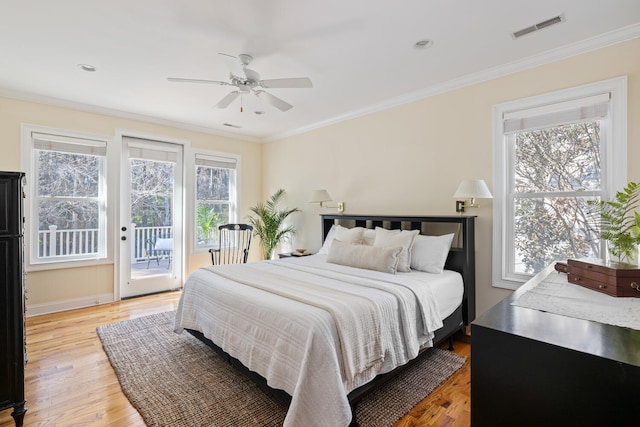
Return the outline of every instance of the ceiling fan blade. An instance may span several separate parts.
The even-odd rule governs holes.
[[[310,79],[306,77],[299,78],[286,78],[276,79],[262,80],[259,82],[262,87],[267,88],[311,88],[313,87],[312,83]]]
[[[237,57],[223,53],[219,53],[222,57],[225,63],[233,75],[240,78],[245,79],[247,78],[243,67],[241,61]]]
[[[292,108],[293,106],[287,103],[281,99],[267,92],[260,90],[254,92],[256,96],[284,112]]]
[[[232,102],[240,95],[240,91],[233,91],[228,94],[217,103],[216,106],[218,108],[225,108]]]
[[[209,80],[198,79],[180,78],[168,77],[167,80],[171,82],[176,82],[197,83],[202,83],[220,85],[231,85],[230,83],[221,81]]]

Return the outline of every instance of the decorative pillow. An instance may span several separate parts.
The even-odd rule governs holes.
[[[403,249],[399,256],[397,271],[404,272],[410,271],[411,252],[414,241],[419,232],[418,230],[408,231],[404,230],[399,233],[396,231],[387,230],[380,227],[376,227],[376,234],[374,246],[402,246]]]
[[[418,235],[414,243],[411,254],[411,268],[417,270],[439,274],[443,272],[444,267],[453,239],[454,233],[438,236],[432,236]]]
[[[396,273],[399,256],[403,248],[400,246],[393,247],[389,246],[381,247],[347,243],[343,242],[338,239],[334,239],[328,254],[327,261],[331,263],[394,274]]]
[[[362,244],[362,236],[364,228],[360,227],[350,228],[343,227],[343,226],[334,224],[331,228],[320,251],[318,253],[324,254],[328,254],[330,250],[333,240],[338,239],[345,243]]]

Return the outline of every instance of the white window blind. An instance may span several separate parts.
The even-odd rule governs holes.
[[[93,155],[106,156],[106,141],[86,139],[33,132],[32,135],[33,145],[34,149],[71,153]]]
[[[503,132],[506,135],[518,132],[531,131],[547,128],[559,125],[576,123],[604,118],[608,115],[610,94],[606,93],[577,100],[569,101],[541,107],[506,113],[504,115],[504,123]]]
[[[215,167],[219,168],[236,169],[237,164],[237,160],[233,158],[220,157],[216,156],[211,156],[200,154],[196,154],[196,160],[195,158],[196,165],[200,166]]]
[[[176,163],[178,160],[178,154],[181,149],[181,146],[168,143],[162,143],[162,148],[156,148],[158,142],[146,139],[123,136],[123,142],[127,144],[128,148],[129,158],[151,160],[155,161]],[[171,145],[175,145],[175,150],[171,149]]]

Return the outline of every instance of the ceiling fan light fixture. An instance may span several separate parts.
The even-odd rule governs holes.
[[[425,39],[417,41],[414,45],[414,48],[419,49],[426,49],[432,46],[434,42],[430,39]]]
[[[235,128],[240,129],[238,128],[242,128],[242,126],[229,123],[223,123],[223,126]]]
[[[83,70],[89,72],[94,72],[96,71],[96,67],[92,65],[88,64],[77,64],[78,67]]]

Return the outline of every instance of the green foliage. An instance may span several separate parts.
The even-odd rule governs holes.
[[[202,240],[205,240],[209,238],[212,230],[215,230],[220,223],[220,218],[218,213],[214,209],[210,208],[205,205],[198,205],[197,214],[198,238]]]
[[[260,238],[264,259],[271,259],[274,250],[279,243],[286,241],[295,233],[295,228],[292,226],[283,227],[284,222],[287,217],[293,213],[300,211],[296,208],[281,210],[277,210],[277,205],[285,194],[284,189],[279,189],[264,203],[259,203],[250,209],[257,217],[249,217],[249,222],[254,228],[254,234]]]
[[[629,260],[633,258],[637,251],[637,245],[640,244],[640,215],[636,210],[640,201],[640,182],[629,182],[625,188],[621,191],[617,192],[614,199],[610,201],[606,201],[592,202],[599,221],[600,237],[608,242],[608,249],[611,254],[618,257],[622,260]]]

